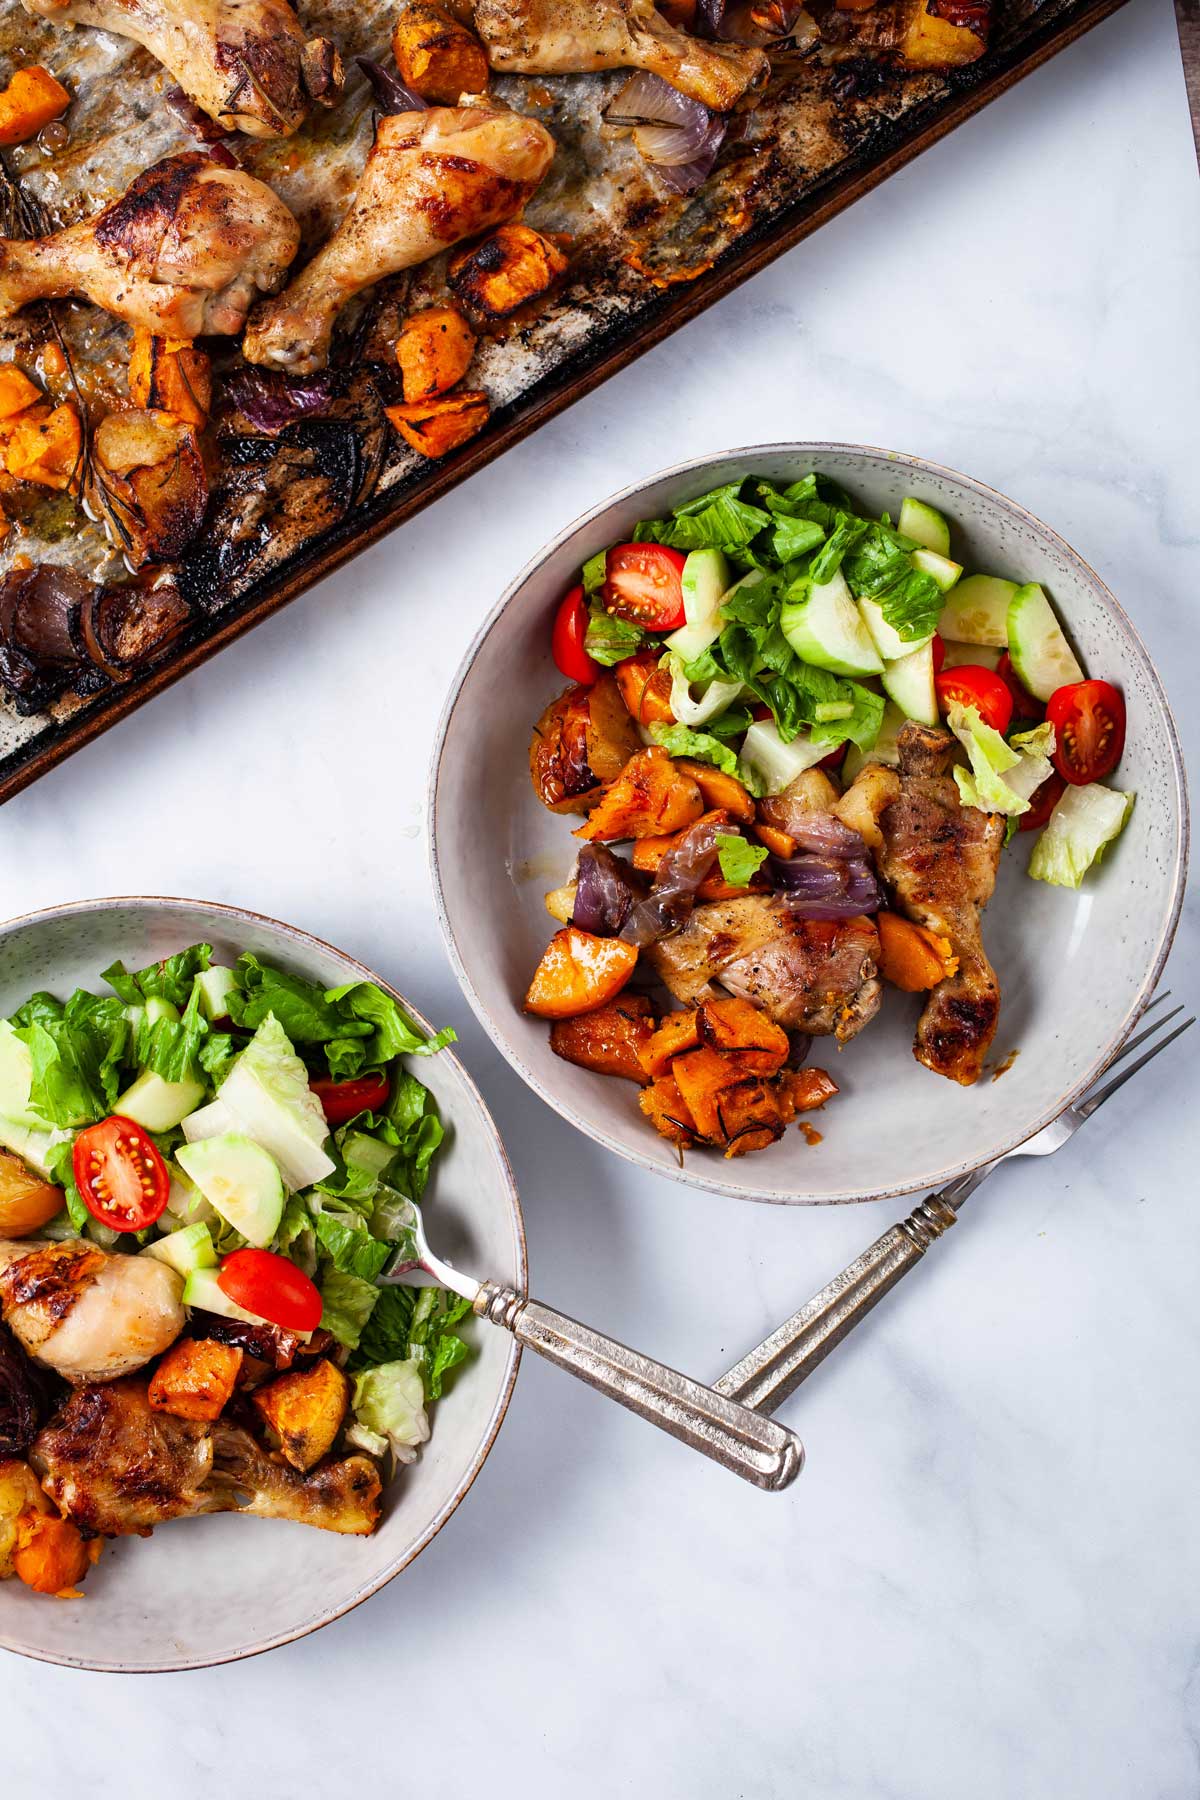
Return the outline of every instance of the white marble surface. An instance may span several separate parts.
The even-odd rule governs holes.
[[[111,1800],[437,1791],[486,1781],[493,1794],[952,1800],[1191,1800],[1200,1789],[1196,1152],[1195,1056],[1179,1058],[1048,1165],[1004,1171],[944,1245],[784,1411],[808,1444],[809,1468],[785,1498],[754,1494],[550,1370],[526,1361],[507,1426],[469,1501],[413,1569],[366,1607],[311,1639],[242,1667],[139,1682],[74,1674],[8,1657],[0,1665],[3,1792]],[[1113,583],[1159,658],[1197,765],[1197,177],[1169,0],[1138,0],[831,226],[496,465],[0,812],[0,917],[74,896],[146,890],[238,900],[305,925],[373,962],[432,1015],[455,1023],[511,1147],[525,1200],[537,1290],[697,1374],[714,1376],[893,1219],[897,1206],[790,1213],[719,1201],[629,1173],[524,1094],[458,997],[431,916],[420,821],[427,745],[446,685],[482,609],[551,531],[608,490],[683,453],[789,436],[837,437],[914,450],[980,475],[1056,524]],[[1175,989],[1200,999],[1195,903],[1169,970]]]

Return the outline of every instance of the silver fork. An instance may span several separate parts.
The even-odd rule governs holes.
[[[922,1201],[908,1217],[888,1230],[794,1315],[713,1384],[715,1391],[758,1411],[772,1413],[910,1269],[922,1260],[927,1249],[955,1223],[960,1206],[1001,1163],[1016,1157],[1052,1155],[1126,1082],[1196,1022],[1193,1015],[1160,1038],[1122,1072],[1080,1099],[1028,1140],[993,1161],[984,1164]],[[1104,1070],[1105,1075],[1177,1019],[1184,1007],[1178,1006],[1129,1038]],[[1163,1005],[1171,994],[1168,989],[1148,1003],[1136,1024]]]

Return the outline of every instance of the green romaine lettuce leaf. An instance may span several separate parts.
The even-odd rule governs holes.
[[[718,859],[724,880],[732,886],[747,887],[757,870],[768,854],[766,846],[752,844],[737,834],[718,833],[716,840],[718,847]]]
[[[319,1246],[337,1271],[356,1276],[362,1281],[373,1283],[393,1256],[393,1246],[375,1239],[353,1215],[339,1215],[323,1210],[316,1216],[316,1234]]]
[[[323,1305],[321,1323],[338,1341],[350,1350],[356,1349],[378,1299],[384,1291],[353,1274],[329,1266],[318,1283]]]
[[[634,541],[655,541],[685,551],[703,548],[716,548],[729,551],[743,548],[766,526],[772,524],[770,514],[739,499],[743,483],[739,480],[716,489],[675,510],[671,519],[641,522],[634,530]]]
[[[855,598],[870,598],[879,602],[885,622],[893,627],[904,641],[913,642],[926,639],[936,628],[943,606],[943,595],[931,577],[912,568],[911,553],[916,546],[888,524],[871,522],[862,538],[845,561],[843,572]]]
[[[589,599],[602,588],[606,577],[607,550],[602,549],[586,560],[582,566],[581,581],[585,594]]]
[[[424,1389],[421,1372],[415,1360],[409,1359],[379,1365],[356,1375],[352,1405],[356,1421],[368,1431],[386,1439],[398,1461],[413,1461],[419,1446],[429,1439],[430,1429],[424,1403]]]
[[[394,999],[372,982],[356,982],[332,989],[325,994],[325,1001],[337,1007],[341,1016],[357,1025],[365,1022],[373,1028],[373,1033],[363,1046],[360,1064],[351,1073],[379,1068],[401,1055],[432,1055],[456,1039],[454,1031],[447,1027],[431,1038],[422,1033]]]
[[[102,979],[108,982],[124,1004],[139,1004],[150,998],[161,999],[182,1010],[188,1002],[195,975],[211,966],[212,946],[206,943],[198,943],[131,975],[119,959],[102,973]]]
[[[729,774],[745,781],[745,771],[740,771],[737,753],[711,733],[695,731],[683,726],[655,722],[649,727],[652,738],[673,757],[687,757],[710,764]],[[750,790],[755,793],[759,791],[756,787]]]
[[[1094,783],[1083,786],[1068,786],[1035,843],[1027,870],[1032,879],[1070,888],[1078,888],[1088,870],[1101,859],[1108,845],[1120,835],[1133,809],[1135,796]]]
[[[966,750],[970,761],[970,773],[956,766],[954,775],[963,804],[1010,816],[1018,816],[1028,810],[1030,804],[1004,778],[1021,763],[1020,751],[1011,749],[1001,734],[985,723],[976,708],[952,705],[947,716],[947,724]]]
[[[644,642],[644,633],[640,627],[607,612],[598,597],[593,596],[590,607],[588,628],[585,637],[585,649],[594,661],[605,667],[610,667],[635,654]]]

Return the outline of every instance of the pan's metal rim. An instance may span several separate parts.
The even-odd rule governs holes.
[[[734,251],[700,283],[672,292],[669,303],[649,313],[631,339],[603,348],[572,375],[560,371],[497,416],[502,422],[442,462],[415,487],[404,486],[392,504],[382,507],[352,532],[338,525],[261,594],[181,653],[45,731],[0,761],[0,805],[327,577],[583,397],[806,238],[1119,9],[1127,0],[1081,0],[1066,21],[1035,26],[1017,47],[998,48],[984,73],[977,64],[957,72],[962,84],[938,101],[931,117],[865,167],[853,161],[803,202],[797,214],[787,213]]]
[[[168,1674],[243,1661],[309,1635],[351,1612],[406,1569],[442,1529],[473,1485],[496,1440],[507,1412],[521,1362],[521,1346],[511,1337],[501,1391],[493,1407],[481,1441],[454,1492],[410,1545],[382,1574],[360,1587],[345,1603],[271,1637],[218,1656],[136,1663],[48,1654],[25,1647],[0,1630],[0,1647],[32,1660],[89,1672],[131,1674]],[[267,915],[227,903],[170,896],[120,895],[59,904],[0,921],[0,941],[27,927],[50,920],[80,917],[122,906],[142,906],[167,912],[195,908],[226,921],[265,926],[297,944],[336,956],[353,976],[376,984],[405,1009],[426,1035],[435,1035],[430,1022],[393,986],[356,958],[316,935]],[[470,1074],[452,1050],[439,1052],[452,1065],[474,1103],[497,1156],[506,1193],[517,1252],[518,1291],[528,1293],[527,1244],[519,1195],[507,1152],[491,1113]]]
[[[817,1196],[789,1197],[735,1186],[623,1146],[571,1110],[534,1075],[507,1041],[474,987],[459,953],[448,915],[437,847],[438,792],[447,736],[467,675],[486,637],[532,575],[562,544],[609,509],[666,480],[680,480],[712,466],[746,458],[822,455],[869,456],[964,486],[1001,511],[1044,534],[1091,585],[1098,599],[1112,614],[1133,655],[1141,661],[1159,700],[1166,721],[1178,816],[1171,901],[1148,972],[1114,1034],[1083,1077],[1059,1094],[1035,1121],[989,1150],[988,1159],[1006,1155],[1040,1131],[1088,1089],[1110,1062],[1155,989],[1173,942],[1183,904],[1190,849],[1189,799],[1179,733],[1158,669],[1130,618],[1101,577],[1061,535],[1025,507],[976,478],[918,456],[867,445],[817,441],[740,446],[673,465],[632,482],[577,517],[530,559],[510,584],[475,635],[456,672],[436,730],[427,791],[427,849],[439,929],[460,986],[480,1023],[523,1082],[561,1117],[600,1146],[645,1171],[703,1191],[745,1201],[782,1206],[858,1204],[938,1189],[979,1165],[977,1158],[926,1171],[919,1179],[879,1189],[835,1191]]]

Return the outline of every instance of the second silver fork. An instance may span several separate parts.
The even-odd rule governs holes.
[[[889,1229],[805,1305],[712,1385],[716,1391],[759,1411],[772,1413],[900,1280],[923,1259],[926,1250],[956,1222],[959,1207],[1000,1163],[1017,1157],[1049,1155],[1060,1148],[1122,1085],[1196,1022],[1190,1016],[1157,1041],[1123,1071],[1076,1102],[1035,1135],[1001,1157],[980,1166],[922,1201],[907,1218]],[[1127,1039],[1105,1074],[1157,1035],[1185,1010],[1180,1005]],[[1171,997],[1169,989],[1153,999],[1144,1010],[1138,1024]]]

